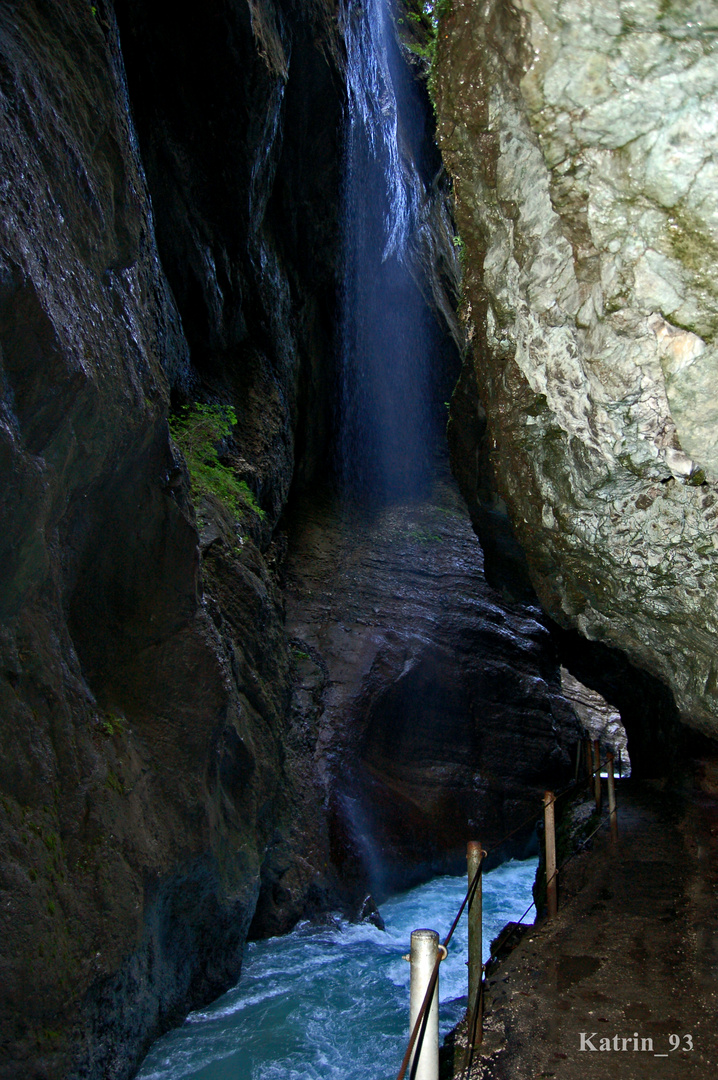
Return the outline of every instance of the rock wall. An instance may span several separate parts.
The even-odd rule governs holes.
[[[430,504],[353,517],[318,497],[332,439],[333,361],[343,97],[342,48],[331,0],[226,0],[202,11],[162,3],[11,0],[0,7],[0,140],[3,198],[0,214],[0,467],[2,507],[0,601],[0,884],[2,1079],[129,1077],[152,1039],[237,979],[244,937],[285,930],[298,918],[340,903],[349,911],[365,885],[387,889],[452,863],[468,818],[491,841],[533,807],[536,790],[565,776],[574,720],[560,689],[557,656],[536,610],[485,589],[477,546],[448,487]],[[538,433],[545,412],[513,413],[501,397],[501,425],[479,414],[477,383],[487,404],[491,351],[475,320],[474,351],[488,366],[466,367],[453,403],[454,449],[463,445],[474,520],[501,526],[494,553],[512,564],[511,588],[531,600],[529,577],[500,500],[485,486],[492,437],[511,440],[528,413]],[[221,446],[222,458],[257,500],[236,516],[211,495],[192,499],[187,468],[167,429],[169,410],[194,399],[233,406],[239,423]],[[418,284],[449,336],[460,338],[451,309],[456,269],[441,173],[432,176],[414,263]],[[525,442],[496,469],[508,510],[546,459],[542,443]],[[472,261],[472,232],[464,220],[468,314],[487,302]],[[662,506],[686,506],[708,489],[676,481],[656,485]],[[518,532],[543,598],[548,586],[537,570],[530,529]],[[501,201],[497,236],[521,217],[516,203]],[[493,143],[470,121],[490,178]],[[499,28],[501,48],[525,32],[510,20]],[[643,683],[626,692],[640,725]],[[676,468],[680,458],[657,452],[655,468]],[[517,402],[536,402],[516,374]],[[546,474],[561,482],[560,455]]]
[[[201,8],[178,13],[173,4],[147,5],[137,0],[117,0],[116,6],[135,124],[154,209],[159,253],[181,315],[192,358],[196,392],[236,404],[238,417],[232,468],[250,485],[267,515],[259,538],[266,544],[283,509],[297,462],[301,484],[325,467],[332,417],[334,321],[337,287],[337,224],[344,94],[339,33],[331,0],[309,3],[233,0],[219,5],[210,18]],[[173,404],[183,399],[183,387],[177,387]]]
[[[457,468],[481,531],[501,522],[506,540],[487,547],[497,558],[493,573],[507,582],[520,562],[513,536],[525,553],[531,581],[547,611],[564,627],[621,649],[634,664],[670,686],[685,724],[715,734],[718,715],[716,590],[718,570],[715,345],[717,301],[714,267],[718,228],[715,148],[718,83],[715,7],[698,0],[683,3],[559,0],[451,0],[440,23],[434,81],[440,146],[455,185],[456,217],[465,255],[464,314],[472,349],[452,413],[459,429],[479,428]],[[461,458],[461,435],[454,438],[454,458]]]
[[[307,895],[319,909],[327,895],[339,896],[348,910],[370,890],[379,902],[390,892],[426,879],[433,874],[465,871],[466,841],[478,837],[491,846],[522,822],[523,828],[502,856],[525,852],[546,786],[562,786],[572,775],[572,755],[581,730],[563,693],[554,646],[537,606],[506,602],[485,583],[480,546],[465,515],[464,504],[444,464],[428,498],[381,507],[340,505],[326,490],[301,504],[284,569],[287,621],[297,678],[292,706],[291,747],[285,795],[295,808],[275,833],[262,873],[262,888],[252,933],[282,932],[305,909]]]
[[[299,445],[303,470],[311,476],[326,441],[325,379],[333,299],[332,185],[336,183],[339,131],[321,127],[342,109],[332,34],[319,32],[327,7],[230,2],[200,16],[167,5],[117,4],[130,78],[128,82],[112,5],[16,0],[0,9],[0,138],[3,196],[0,212],[0,486],[2,505],[0,601],[0,867],[2,1078],[129,1077],[152,1038],[235,981],[259,890],[261,862],[275,826],[292,679],[280,595],[270,570],[277,549],[267,547],[287,497]],[[168,435],[169,398],[177,403],[196,397],[235,405],[238,427],[223,452],[257,497],[264,516],[247,510],[239,527],[213,498],[203,500],[200,538],[182,457]],[[321,217],[298,213],[315,167],[323,173]]]
[[[562,691],[573,707],[586,737],[600,742],[602,757],[604,747],[612,752],[617,759],[617,767],[620,775],[630,775],[630,760],[627,750],[626,732],[621,720],[620,713],[598,694],[583,684],[562,667],[561,672],[561,681]]]

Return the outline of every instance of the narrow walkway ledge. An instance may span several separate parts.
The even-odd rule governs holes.
[[[528,928],[517,946],[488,977],[483,1045],[474,1055],[469,1080],[529,1080],[552,1077],[563,1080],[699,1080],[718,1075],[718,800],[697,791],[672,792],[664,781],[627,781],[617,784],[620,824],[620,842],[612,844],[607,826],[596,835],[592,848],[573,859],[562,874],[558,916]],[[465,1023],[455,1031],[453,1052],[444,1050],[442,1077],[460,1076],[466,1038]]]

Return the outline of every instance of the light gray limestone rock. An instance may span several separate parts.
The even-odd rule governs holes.
[[[560,668],[562,692],[573,707],[587,738],[599,740],[606,749],[610,749],[621,764],[620,769],[622,775],[630,775],[630,760],[628,752],[626,732],[619,712],[599,694],[578,680],[565,667]]]
[[[718,730],[718,547],[716,493],[718,477],[718,279],[714,273],[718,248],[718,7],[704,2],[549,0],[455,0],[441,23],[434,80],[440,146],[455,183],[457,223],[466,249],[464,314],[473,350],[481,403],[488,413],[491,463],[499,493],[507,503],[541,600],[558,621],[623,649],[633,661],[670,684],[684,720],[708,732]]]

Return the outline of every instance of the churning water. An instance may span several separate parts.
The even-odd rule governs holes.
[[[445,937],[466,891],[464,877],[442,877],[388,900],[381,908],[387,930],[383,932],[368,924],[353,925],[343,922],[321,927],[304,924],[287,936],[248,945],[240,984],[204,1011],[192,1014],[183,1026],[157,1042],[144,1062],[138,1080],[336,1080],[391,1080],[398,1070],[408,1039],[409,965],[401,956],[408,951],[412,929],[431,927]],[[485,875],[483,884],[484,960],[488,957],[489,944],[506,922],[521,917],[529,903],[538,860],[510,861]],[[464,915],[454,936],[440,974],[440,1024],[442,1037],[458,1022],[466,1008],[467,923]]]

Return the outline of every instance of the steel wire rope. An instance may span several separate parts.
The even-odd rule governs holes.
[[[606,758],[598,767],[593,769],[580,783],[572,781],[557,793],[554,796],[554,804],[562,797],[572,792],[577,793],[587,786],[597,773],[607,764],[608,758]],[[536,819],[537,813],[533,813],[521,821],[516,827],[487,849],[486,854],[492,853],[502,846],[506,841],[512,837],[531,821]]]
[[[600,773],[602,769],[608,762],[610,758],[606,757],[603,761],[599,763],[598,767],[594,767],[588,775],[580,782],[572,780],[562,789],[554,795],[554,803],[567,794],[571,792],[576,793],[589,784],[595,777],[596,773]]]
[[[484,981],[482,977],[479,986],[479,994],[467,1030],[467,1044],[461,1071],[459,1075],[463,1078],[468,1078],[469,1072],[473,1059],[473,1053],[476,1047],[476,1033],[479,1019],[483,1019]],[[493,949],[485,965],[482,964],[482,970],[498,957],[499,950],[512,931],[513,927],[521,925],[531,908],[536,905],[533,899],[524,912],[516,922],[507,925],[495,940]],[[610,819],[606,818],[601,820],[596,828],[585,838],[581,840],[576,850],[566,859],[562,863],[547,882],[547,886],[560,873],[570,861],[583,851],[588,843],[606,823]]]
[[[424,998],[411,1033],[409,1042],[396,1080],[404,1080],[410,1057],[417,1041],[421,1044],[426,1027],[428,1012],[437,982],[440,962],[444,957],[438,955],[433,968]],[[500,840],[486,850],[482,850],[481,860],[442,946],[445,953],[467,903],[471,903],[475,894],[482,871],[483,862],[487,855],[500,847],[532,820],[536,820],[536,814],[532,813],[523,820]],[[607,757],[585,777],[582,783],[572,781],[558,793],[554,795],[553,803],[571,791],[577,793],[590,782],[608,761]],[[581,842],[580,847],[558,867],[547,884],[571,861],[605,823],[601,821],[595,830]],[[476,1016],[480,1002],[483,1003],[483,978],[481,978],[475,1011]],[[516,925],[521,924],[535,902],[532,900]],[[491,954],[488,962],[495,958],[495,954]],[[503,935],[499,935],[496,941],[501,941]]]
[[[421,1045],[428,1018],[428,1013],[435,989],[438,977],[440,961],[444,958],[438,953],[425,995],[410,1036],[409,1042],[396,1080],[403,1080],[414,1047],[417,1042]],[[465,907],[473,901],[481,875],[483,861],[487,853],[482,850],[480,862],[456,916],[442,946],[445,955],[452,937]],[[421,1030],[421,1039],[418,1038]]]
[[[596,834],[603,827],[610,822],[610,816],[603,817],[598,825],[588,836],[579,841],[576,848],[555,871],[550,880],[557,876],[564,867],[576,857],[584,851],[588,843]]]

